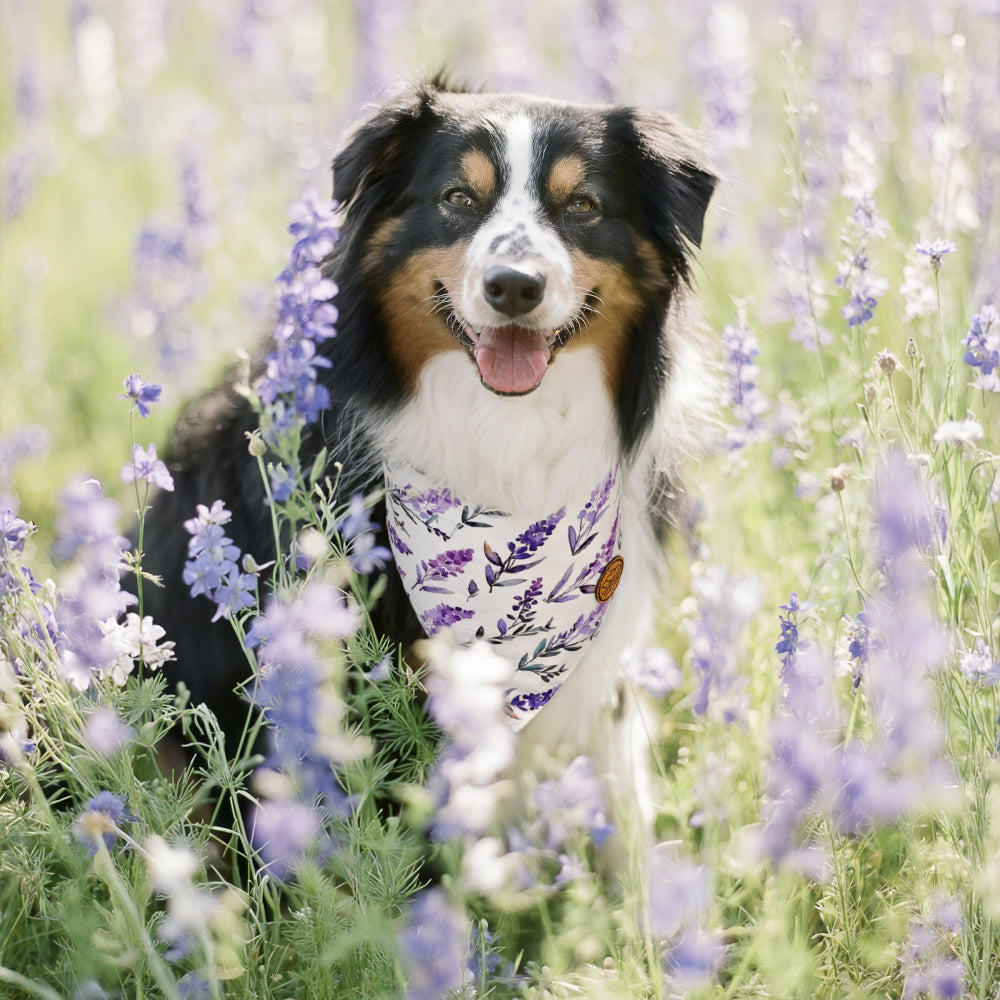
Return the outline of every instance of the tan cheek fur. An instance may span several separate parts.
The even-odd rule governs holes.
[[[578,251],[572,251],[576,286],[595,291],[599,299],[595,302],[596,313],[589,314],[586,325],[568,341],[565,351],[584,346],[593,346],[599,354],[604,370],[604,378],[609,394],[614,398],[621,384],[628,350],[628,331],[641,310],[642,298],[639,291],[622,266],[613,262],[596,260]]]
[[[461,244],[446,248],[425,250],[415,253],[404,266],[391,276],[381,298],[383,309],[387,322],[388,345],[391,357],[407,388],[412,391],[424,366],[434,355],[447,350],[463,350],[462,346],[451,333],[433,297],[437,281],[452,287],[461,269],[466,246]]]

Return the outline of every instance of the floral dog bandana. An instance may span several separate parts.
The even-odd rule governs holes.
[[[517,665],[512,687],[505,692],[505,706],[512,725],[518,730],[552,698],[597,633],[622,571],[620,516],[621,488],[619,467],[615,465],[587,497],[526,525],[503,511],[467,504],[411,467],[386,468],[387,528],[397,568],[417,615],[429,636],[448,628],[461,645],[482,639],[497,647],[497,652]]]

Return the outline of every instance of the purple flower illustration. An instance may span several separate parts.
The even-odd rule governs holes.
[[[531,524],[512,541],[507,543],[508,555],[504,560],[488,543],[484,541],[484,551],[487,561],[484,573],[486,581],[491,591],[497,586],[514,586],[523,583],[523,578],[502,578],[511,573],[526,572],[539,564],[541,559],[532,559],[546,543],[565,514],[565,508],[561,508],[558,512]]]
[[[419,565],[414,586],[431,593],[452,593],[452,589],[431,585],[435,582],[443,581],[462,574],[465,568],[473,559],[475,552],[471,549],[464,549],[448,550],[429,560],[422,560]]]
[[[467,620],[474,617],[474,611],[442,603],[437,605],[428,612],[421,616],[421,620],[428,635],[432,636],[442,629],[453,625],[460,621]]]
[[[559,689],[561,684],[543,691],[519,694],[509,699],[509,703],[512,707],[524,711],[535,712],[550,701]]]
[[[618,482],[618,466],[616,465],[602,482],[592,493],[588,502],[578,514],[576,525],[568,525],[569,550],[576,555],[594,541],[597,536],[596,527],[608,509],[612,494]]]

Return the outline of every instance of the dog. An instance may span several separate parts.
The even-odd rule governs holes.
[[[336,283],[337,333],[320,348],[331,363],[320,375],[333,403],[302,447],[304,468],[326,447],[329,462],[342,464],[340,502],[357,492],[382,492],[372,517],[393,557],[375,624],[405,648],[428,634],[445,632],[461,643],[483,640],[511,662],[514,679],[504,701],[524,767],[538,751],[591,756],[613,799],[649,813],[648,734],[619,673],[620,654],[648,638],[663,567],[663,540],[678,498],[680,465],[702,448],[716,405],[706,343],[692,293],[694,260],[716,179],[693,134],[663,112],[464,90],[438,80],[407,87],[351,127],[333,163],[333,198],[343,211],[339,239],[323,268]],[[228,732],[241,732],[248,706],[234,691],[248,677],[247,661],[226,622],[212,623],[209,602],[191,598],[181,580],[187,540],[183,525],[196,506],[222,498],[234,515],[226,531],[261,564],[275,557],[264,487],[246,443],[257,419],[231,378],[188,406],[165,456],[176,490],[156,496],[146,522],[143,569],[162,578],[163,588],[146,588],[147,610],[176,643],[171,682],[184,681],[194,703],[207,702]]]

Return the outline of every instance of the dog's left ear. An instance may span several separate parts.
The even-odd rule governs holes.
[[[634,189],[640,201],[640,212],[653,238],[682,257],[686,254],[685,242],[700,247],[703,234],[705,214],[718,179],[707,164],[698,144],[691,132],[666,113],[632,108],[619,108],[609,115],[608,132],[611,140],[627,151],[633,174]]]

